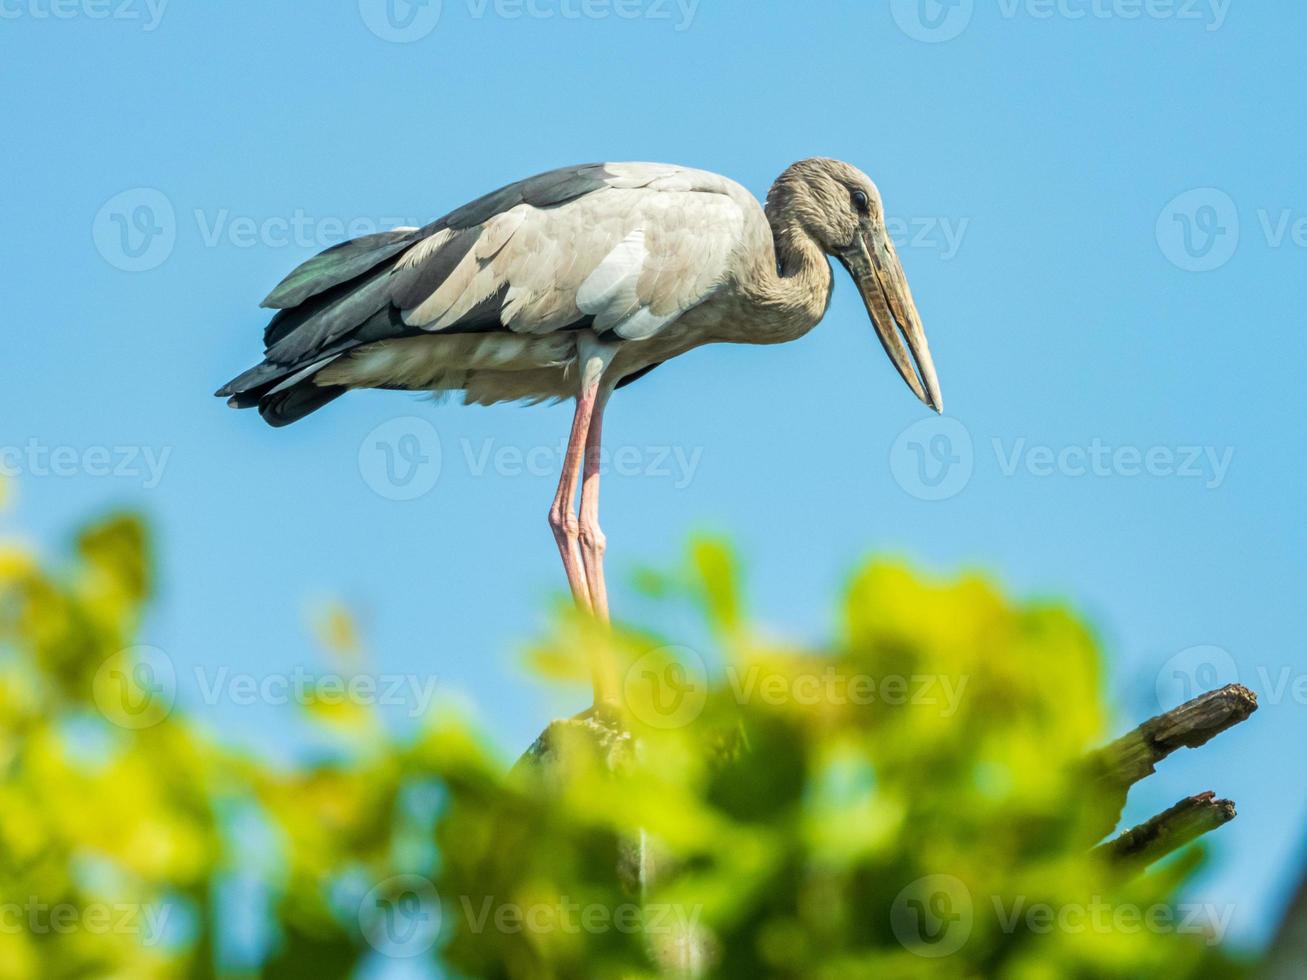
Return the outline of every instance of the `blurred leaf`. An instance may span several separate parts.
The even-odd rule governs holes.
[[[530,647],[529,662],[552,679],[576,684],[598,663],[618,670],[626,700],[622,728],[592,716],[554,724],[526,763],[510,770],[490,739],[448,705],[430,712],[416,733],[395,737],[363,696],[341,696],[354,674],[322,680],[306,697],[306,717],[342,733],[342,750],[286,767],[222,747],[186,719],[165,682],[170,660],[138,634],[153,583],[147,532],[141,520],[119,514],[81,533],[74,567],[54,570],[15,544],[0,548],[0,894],[0,979],[54,976],[199,977],[234,975],[323,978],[353,976],[365,961],[441,959],[460,976],[654,978],[695,951],[713,977],[1232,977],[1239,969],[1204,932],[1129,923],[1171,909],[1203,856],[1195,847],[1132,882],[1088,854],[1100,803],[1077,763],[1106,733],[1099,652],[1090,631],[1066,608],[1012,603],[980,575],[932,581],[899,564],[875,561],[858,570],[840,604],[837,635],[815,648],[755,636],[746,619],[738,562],[724,542],[704,538],[691,545],[688,574],[645,574],[646,592],[669,609],[695,606],[719,649],[694,649],[660,627],[606,629],[568,610]],[[319,640],[347,668],[363,661],[363,644],[349,611],[331,604],[314,621]],[[247,904],[219,885],[237,876],[254,890]],[[100,914],[127,914],[116,929],[99,927]]]

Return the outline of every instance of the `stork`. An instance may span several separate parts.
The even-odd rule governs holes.
[[[919,315],[885,223],[882,199],[875,184],[857,168],[833,159],[813,158],[791,165],[773,184],[764,207],[735,181],[702,170],[652,163],[602,163],[553,170],[494,191],[419,229],[402,228],[341,243],[297,267],[262,303],[277,311],[264,331],[265,359],[217,391],[235,408],[255,407],[273,427],[293,423],[353,388],[375,388],[433,392],[462,391],[467,405],[576,399],[570,434],[549,518],[574,602],[606,623],[610,614],[603,565],[606,541],[599,523],[600,449],[604,411],[611,394],[679,354],[712,342],[771,344],[797,339],[818,324],[828,308],[833,281],[828,255],[844,266],[855,282],[880,341],[903,380],[925,405],[942,411],[940,388]],[[615,705],[618,686],[610,671],[595,668],[595,708]]]

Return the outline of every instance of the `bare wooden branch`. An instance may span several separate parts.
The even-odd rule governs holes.
[[[1141,867],[1151,863],[1179,849],[1206,833],[1227,823],[1236,816],[1234,802],[1218,798],[1210,791],[1183,800],[1140,825],[1126,831],[1110,842],[1095,848],[1093,852],[1118,863]]]
[[[1246,719],[1257,709],[1257,697],[1250,689],[1238,684],[1232,684],[1200,696],[1146,722],[1128,734],[1093,754],[1088,761],[1097,771],[1099,778],[1123,791],[1155,771],[1155,765],[1181,747],[1195,748]]]
[[[1096,822],[1090,830],[1088,843],[1100,840],[1119,824],[1130,787],[1154,772],[1158,763],[1181,747],[1196,748],[1249,717],[1258,708],[1256,695],[1243,685],[1232,684],[1203,694],[1172,710],[1148,720],[1126,735],[1089,755],[1084,762],[1089,777],[1097,781],[1101,791]],[[1225,819],[1218,819],[1218,812],[1187,814],[1188,800],[1117,838],[1121,842],[1137,832],[1144,833],[1150,827],[1159,833],[1192,817],[1202,828],[1189,839],[1214,828],[1234,817],[1234,805],[1225,800],[1229,810],[1219,809]],[[1206,793],[1190,800],[1214,799],[1214,794]],[[1102,846],[1110,848],[1118,842]]]

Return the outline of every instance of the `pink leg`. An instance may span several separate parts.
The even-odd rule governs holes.
[[[574,509],[574,501],[584,459],[586,441],[598,389],[597,382],[584,386],[577,397],[576,407],[557,492],[549,512],[549,523],[559,548],[570,588],[577,605],[584,610],[593,610],[579,540],[579,522]]]
[[[586,441],[579,521],[580,548],[593,611],[601,621],[609,622],[609,613],[603,562],[606,546],[606,538],[599,524],[600,463],[603,414],[611,390],[604,386],[597,395]]]
[[[598,449],[600,435],[598,422],[609,391],[602,381],[616,348],[583,336],[577,340],[577,360],[579,388],[574,418],[559,485],[549,516],[575,602],[583,610],[597,613],[603,622],[607,621],[606,599],[602,584],[602,565],[596,562],[596,555],[602,556],[602,535],[596,551]],[[615,667],[600,644],[593,649],[592,675],[595,709],[608,709],[619,704],[619,689]],[[582,509],[596,519],[585,523],[579,520],[574,509],[574,500],[583,468],[587,482],[582,494]],[[594,580],[599,582],[599,593],[594,592]],[[597,593],[602,604],[597,606],[594,597]]]

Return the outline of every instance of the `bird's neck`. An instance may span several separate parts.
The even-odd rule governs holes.
[[[753,330],[758,333],[753,342],[772,343],[796,339],[811,330],[823,317],[829,304],[832,287],[832,274],[828,259],[820,247],[792,216],[769,201],[766,210],[772,236],[771,261],[756,270],[749,299],[757,309]]]

